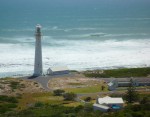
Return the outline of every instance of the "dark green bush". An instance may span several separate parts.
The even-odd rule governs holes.
[[[84,75],[87,77],[105,78],[116,77],[114,78],[129,77],[147,77],[150,73],[150,67],[146,67],[148,68],[128,68],[118,69],[106,70],[105,69],[103,73],[99,72],[97,71],[99,70],[92,71],[88,71],[84,72]],[[100,69],[99,71],[101,71]]]
[[[7,106],[9,108],[16,108],[17,106],[17,104],[11,103],[4,105]]]
[[[90,102],[92,98],[90,97],[86,97],[84,100],[84,101],[89,102]]]
[[[36,102],[34,106],[35,107],[43,107],[45,105],[41,102]]]
[[[18,103],[18,101],[16,97],[11,97],[3,95],[0,96],[0,101],[8,102],[13,103]]]
[[[63,94],[64,100],[72,101],[75,100],[76,96],[77,98],[77,95],[71,92],[69,93],[67,93]]]
[[[88,104],[88,103],[84,105],[84,110],[88,112],[94,111],[93,110],[93,105],[92,104]]]
[[[59,89],[55,90],[53,92],[55,96],[60,96],[66,91]]]

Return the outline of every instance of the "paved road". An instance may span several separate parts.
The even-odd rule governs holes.
[[[48,86],[48,84],[49,80],[53,78],[62,77],[63,78],[65,76],[70,76],[70,77],[74,74],[66,74],[62,75],[58,75],[50,76],[46,76],[32,77],[30,76],[26,77],[22,77],[22,79],[35,81],[41,84],[44,89],[48,91],[52,91]]]
[[[48,87],[48,81],[52,78],[54,77],[41,76],[37,77],[23,77],[22,79],[35,81],[41,84],[44,89],[48,91],[50,90]]]

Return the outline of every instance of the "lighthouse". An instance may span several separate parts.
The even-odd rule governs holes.
[[[34,72],[33,76],[41,76],[43,74],[42,59],[42,53],[41,38],[41,26],[38,24],[36,27],[35,36],[36,40],[35,45],[35,55],[34,68]]]

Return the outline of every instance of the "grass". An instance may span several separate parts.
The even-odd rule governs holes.
[[[80,93],[92,93],[101,92],[102,90],[101,89],[102,84],[97,84],[99,85],[90,86],[78,88],[69,88],[63,89],[67,92]],[[107,87],[105,85],[105,89],[103,91],[108,91]]]
[[[15,97],[10,96],[0,95],[0,114],[3,113],[10,111],[12,111],[17,107],[18,99]]]
[[[76,107],[80,105],[85,105],[83,103],[77,102],[70,102],[62,105],[65,105],[63,106],[70,107]]]
[[[25,88],[25,85],[24,84],[20,84],[20,82],[12,81],[10,82],[10,86],[12,89],[16,89]]]
[[[148,68],[130,68],[118,69],[106,70],[105,69],[103,73],[97,72],[99,70],[95,70],[95,72],[93,71],[94,72],[88,71],[84,72],[84,75],[87,77],[92,77],[99,78],[97,77],[102,78],[109,78],[113,77],[117,78],[132,77],[146,77],[150,75],[150,67],[146,67]]]
[[[19,110],[22,109],[20,110],[25,109],[30,106],[34,105],[34,103],[38,102],[42,102],[46,103],[50,100],[51,101],[51,99],[49,99],[52,95],[52,93],[32,93],[34,94],[30,93],[27,93],[23,94],[21,99],[19,101],[18,108]],[[52,102],[56,102],[54,100]],[[57,101],[57,98],[56,99]]]
[[[79,83],[75,83],[71,82],[73,83],[68,83],[68,85],[83,85],[85,84]]]
[[[79,102],[68,101],[64,101],[64,98],[61,96],[54,96],[52,93],[48,92],[42,93],[42,92],[40,93],[32,93],[34,94],[30,93],[27,93],[22,95],[22,97],[19,101],[18,106],[18,110],[23,110],[28,108],[29,107],[35,106],[33,105],[38,102],[39,102],[47,104],[56,105],[57,105],[73,106],[73,107],[79,104],[77,103]]]

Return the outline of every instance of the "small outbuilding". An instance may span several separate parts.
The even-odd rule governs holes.
[[[56,75],[69,74],[69,69],[66,67],[52,67],[47,70],[47,75]]]
[[[114,90],[119,87],[126,87],[130,86],[131,82],[130,80],[131,80],[130,78],[122,78],[118,79],[114,79],[107,84],[108,86],[108,88],[110,91]],[[136,80],[138,79],[132,79],[132,81],[133,84],[131,85],[135,86],[139,86],[139,83],[141,83]]]
[[[94,111],[99,110],[103,112],[108,112],[110,108],[107,106],[98,104],[94,103],[96,104],[93,104],[93,107]]]
[[[112,81],[108,83],[108,88],[110,91],[115,90],[118,86],[118,81],[116,79],[112,80]]]
[[[95,110],[99,110],[103,112],[114,111],[115,110],[119,110],[123,108],[124,101],[123,100],[121,97],[117,97],[116,99],[116,97],[112,97],[106,96],[107,97],[99,98],[98,98],[96,103],[94,104],[93,105],[93,109]]]
[[[117,106],[119,110],[120,109],[123,107],[124,102],[122,98],[121,97],[117,97],[116,99],[116,97],[112,97],[106,96],[107,97],[99,98],[98,97],[98,102],[97,100],[98,104],[103,105],[107,105],[109,107],[113,109],[116,109]]]

